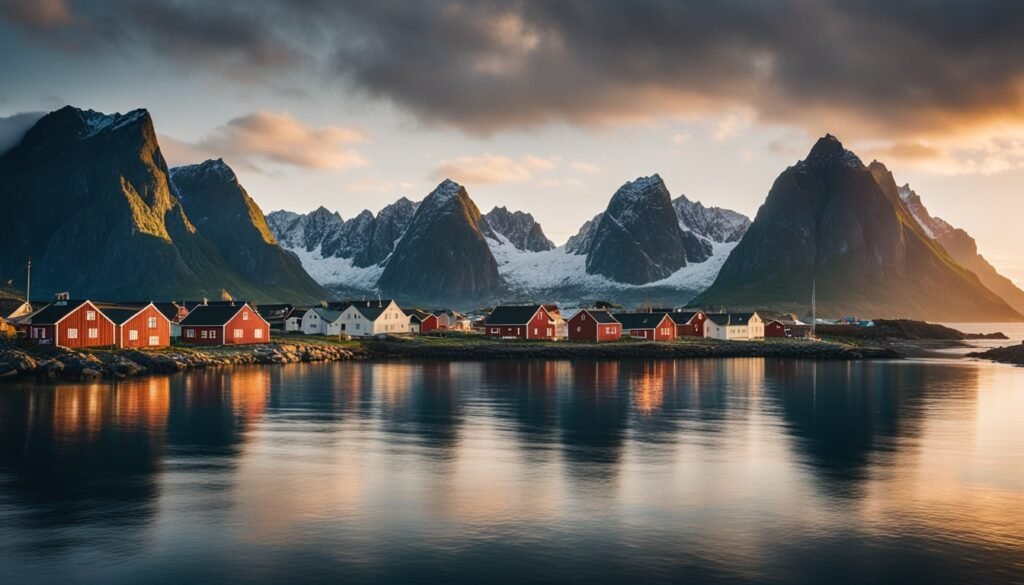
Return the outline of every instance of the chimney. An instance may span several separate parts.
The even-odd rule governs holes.
[[[206,306],[207,304],[208,306],[208,300],[205,296],[203,299],[202,305]]]

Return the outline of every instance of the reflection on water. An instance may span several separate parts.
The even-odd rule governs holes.
[[[112,384],[0,386],[0,563],[7,582],[153,583],[392,582],[680,582],[922,582],[1008,583],[1024,576],[1024,368],[950,361],[839,363],[737,359],[733,360],[416,362],[367,364],[317,364],[210,371]]]

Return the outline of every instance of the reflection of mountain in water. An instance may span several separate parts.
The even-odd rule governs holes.
[[[962,400],[970,389],[977,386],[977,369],[933,364],[903,364],[899,367],[852,365],[841,362],[808,362],[785,360],[765,360],[766,392],[779,411],[795,441],[795,450],[815,472],[814,476],[825,483],[827,494],[858,496],[861,484],[872,472],[871,467],[890,464],[890,455],[901,443],[920,434],[923,414],[922,401],[956,397],[968,405],[970,400]]]

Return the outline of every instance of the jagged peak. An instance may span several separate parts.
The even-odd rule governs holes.
[[[237,177],[234,172],[228,164],[224,162],[222,158],[209,159],[200,163],[188,165],[183,165],[169,169],[170,176],[174,179],[185,177],[195,180],[208,179],[215,179],[230,183],[237,182]]]
[[[857,155],[844,147],[842,142],[837,138],[831,134],[826,134],[816,141],[807,156],[803,161],[805,163],[822,164],[826,164],[837,160],[848,166],[858,167],[865,165]]]
[[[123,114],[119,113],[106,114],[89,109],[84,110],[71,106],[67,106],[61,110],[70,109],[77,113],[85,125],[85,136],[91,136],[108,131],[113,131],[139,123],[144,123],[151,120],[148,110],[141,108],[133,110]]]
[[[653,195],[656,196],[662,195],[670,201],[672,200],[663,181],[658,173],[648,176],[641,176],[634,180],[624,183],[615,193],[612,198],[612,204],[628,204],[645,200]]]
[[[428,195],[424,202],[430,201],[435,205],[441,205],[457,198],[459,194],[465,192],[464,186],[448,178],[446,178]]]

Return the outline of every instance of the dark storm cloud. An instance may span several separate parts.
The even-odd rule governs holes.
[[[271,78],[302,62],[327,79],[335,75],[371,96],[390,100],[424,120],[481,132],[559,122],[590,124],[661,115],[685,115],[734,108],[748,109],[763,120],[796,124],[815,129],[851,126],[866,134],[952,131],[984,121],[1024,119],[1024,3],[995,0],[861,0],[696,1],[692,0],[408,1],[261,0],[209,3],[164,0],[153,3],[91,2],[72,5],[74,22],[120,24],[127,36],[163,55],[197,66],[231,63]]]

